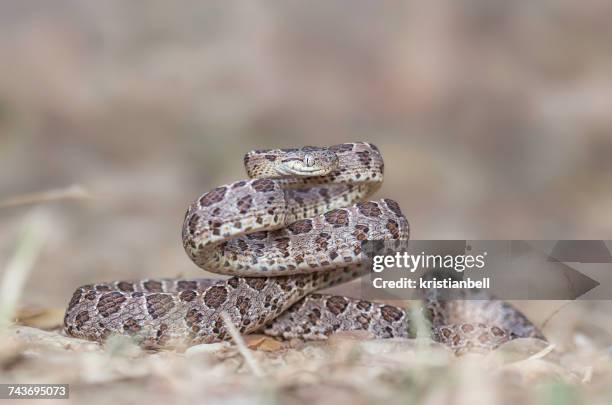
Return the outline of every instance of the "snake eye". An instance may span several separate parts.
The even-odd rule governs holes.
[[[304,157],[304,164],[309,167],[311,167],[314,165],[315,161],[315,160],[314,156],[310,154],[306,154]]]

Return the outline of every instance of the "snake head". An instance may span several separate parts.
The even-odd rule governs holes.
[[[300,176],[304,177],[317,176],[325,176],[338,168],[338,158],[336,154],[328,149],[313,147],[302,147],[304,148],[286,151],[277,163],[276,170],[280,175],[287,176]]]

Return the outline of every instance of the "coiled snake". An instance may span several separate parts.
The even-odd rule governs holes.
[[[195,264],[209,271],[233,276],[228,279],[152,279],[136,281],[121,281],[82,286],[72,296],[64,320],[66,333],[76,337],[100,341],[113,334],[133,335],[144,346],[172,346],[214,342],[230,338],[220,314],[226,312],[240,332],[246,334],[260,330],[267,334],[284,338],[325,339],[332,333],[343,330],[367,330],[376,338],[412,337],[409,313],[402,308],[339,296],[311,294],[318,290],[362,276],[360,248],[363,240],[408,239],[409,225],[396,202],[389,199],[364,201],[381,186],[383,178],[383,161],[379,150],[370,143],[358,142],[319,148],[257,150],[248,153],[244,160],[249,179],[218,187],[206,193],[190,205],[185,216],[182,234],[184,248]],[[528,336],[542,337],[539,331],[517,310],[505,303],[497,301],[442,301],[432,298],[425,301],[424,312],[432,324],[432,337],[457,351],[473,348],[491,349],[512,338]]]

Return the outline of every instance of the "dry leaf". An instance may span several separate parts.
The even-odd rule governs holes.
[[[45,330],[55,329],[62,326],[64,314],[64,309],[56,308],[24,308],[17,311],[16,323],[25,326],[34,327]]]
[[[254,334],[255,335],[248,335],[244,336],[245,343],[249,349],[254,350],[260,350],[268,352],[273,352],[278,351],[285,348],[285,345],[281,342],[272,338],[267,336]]]

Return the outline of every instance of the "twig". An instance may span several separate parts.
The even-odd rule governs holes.
[[[555,349],[556,345],[552,344],[549,344],[548,346],[536,353],[528,357],[526,360],[535,360],[540,359],[546,356],[550,353]]]
[[[11,324],[17,303],[20,297],[25,283],[29,274],[33,267],[42,246],[42,239],[39,234],[38,229],[41,225],[37,215],[29,219],[24,226],[18,241],[16,251],[6,267],[2,281],[0,285],[0,330]]]
[[[0,208],[7,208],[11,207],[49,202],[74,199],[74,200],[87,199],[91,199],[94,197],[80,185],[73,185],[65,188],[49,190],[17,196],[0,201]]]
[[[238,348],[239,351],[244,358],[247,364],[252,371],[257,377],[262,378],[264,375],[250,351],[247,347],[245,343],[240,334],[234,325],[229,315],[225,311],[221,312],[221,316],[225,324],[227,329]]]
[[[540,326],[540,330],[544,330],[549,321],[554,317],[562,310],[572,302],[573,301],[567,301],[562,305],[549,314],[545,320]]]

